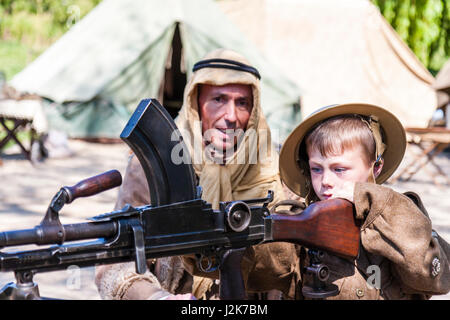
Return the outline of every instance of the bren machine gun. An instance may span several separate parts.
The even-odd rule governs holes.
[[[33,244],[51,246],[30,250],[7,252],[0,251],[0,270],[4,272],[13,271],[17,282],[5,285],[0,293],[0,299],[41,299],[37,284],[33,282],[33,274],[65,269],[72,265],[81,267],[135,261],[136,271],[141,274],[146,271],[146,259],[178,255],[195,254],[200,270],[211,271],[219,269],[220,283],[220,295],[222,299],[246,299],[239,262],[245,248],[256,244],[278,241],[295,242],[310,248],[310,265],[305,269],[314,276],[313,286],[304,289],[304,294],[312,298],[320,298],[337,294],[336,288],[325,285],[330,270],[320,262],[322,250],[344,257],[356,258],[359,246],[359,229],[354,220],[353,206],[346,200],[338,199],[319,202],[308,207],[300,215],[269,214],[268,205],[274,197],[270,190],[266,198],[227,202],[221,202],[219,210],[213,210],[210,204],[201,199],[201,189],[196,187],[196,177],[189,161],[176,165],[171,159],[171,152],[176,144],[184,144],[180,134],[174,142],[171,136],[177,128],[167,111],[154,98],[141,101],[121,134],[121,138],[131,147],[143,167],[149,186],[151,203],[140,207],[126,206],[120,210],[93,217],[89,222],[62,225],[59,219],[59,211],[77,198],[89,196],[120,185],[122,181],[120,172],[113,170],[82,181],[71,187],[62,187],[53,198],[41,223],[30,229],[0,232],[0,248]]]

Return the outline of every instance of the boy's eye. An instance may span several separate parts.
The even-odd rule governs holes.
[[[342,173],[346,171],[348,169],[344,168],[335,168],[335,171],[338,173]]]
[[[320,173],[321,172],[321,168],[317,167],[312,167],[310,168],[311,172],[316,173]]]

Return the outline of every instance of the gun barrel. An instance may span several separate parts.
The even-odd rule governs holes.
[[[103,222],[92,222],[63,225],[64,233],[64,242],[101,238],[108,238],[114,236],[117,232],[117,223],[113,221],[107,221]],[[33,244],[43,245],[46,244],[54,244],[53,237],[49,238],[46,236],[54,230],[40,225],[30,229],[0,232],[0,248],[5,247]]]

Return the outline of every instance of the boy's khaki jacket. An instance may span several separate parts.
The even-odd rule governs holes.
[[[432,295],[449,293],[450,287],[450,271],[449,266],[450,248],[449,244],[432,230],[432,224],[427,212],[417,194],[410,192],[403,194],[398,193],[389,188],[371,183],[357,183],[355,188],[354,199],[357,218],[362,220],[361,235],[361,247],[358,259],[353,263],[339,258],[328,256],[325,260],[332,271],[331,279],[340,289],[340,294],[333,299],[428,299]]]

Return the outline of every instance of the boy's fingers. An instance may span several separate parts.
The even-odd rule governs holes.
[[[353,194],[355,183],[353,182],[344,182],[342,186],[334,191],[333,194],[332,198],[342,198],[347,200],[351,202],[353,202]]]

